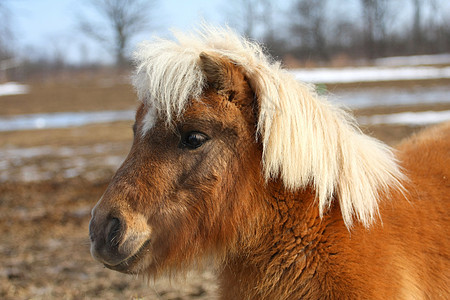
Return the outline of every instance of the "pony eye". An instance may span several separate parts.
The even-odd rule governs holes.
[[[204,134],[200,132],[192,131],[193,132],[189,132],[182,136],[182,141],[181,139],[182,146],[192,150],[198,148],[204,144],[209,138]]]

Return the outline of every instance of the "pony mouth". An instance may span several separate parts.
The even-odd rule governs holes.
[[[124,273],[133,274],[138,274],[140,270],[134,270],[137,263],[143,259],[149,251],[150,240],[147,240],[134,254],[117,264],[113,265],[111,265],[104,263],[104,266],[109,269]]]

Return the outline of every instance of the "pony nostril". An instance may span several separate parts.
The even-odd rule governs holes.
[[[107,238],[106,243],[110,245],[110,246],[114,246],[119,244],[119,235],[121,228],[121,224],[118,218],[112,218],[109,222],[108,226],[109,232]]]

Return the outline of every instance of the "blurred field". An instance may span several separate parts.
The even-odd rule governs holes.
[[[89,252],[88,225],[91,209],[102,194],[115,170],[126,155],[132,139],[132,121],[108,123],[61,129],[0,132],[0,151],[7,149],[0,158],[0,170],[3,174],[0,183],[0,225],[2,236],[0,247],[0,299],[211,299],[215,294],[215,281],[211,271],[196,273],[185,280],[147,280],[121,274],[106,269],[92,259]],[[4,96],[0,98],[0,115],[10,115],[47,112],[111,110],[131,109],[137,105],[133,90],[128,84],[86,83],[33,86],[30,93],[24,95]],[[422,128],[398,125],[392,126],[365,126],[364,131],[392,145]],[[367,108],[356,111],[356,115],[366,115],[407,111],[450,110],[450,103],[408,106]],[[16,160],[11,152],[25,150],[39,155],[28,154]],[[44,174],[44,180],[35,180],[32,174]]]
[[[73,111],[91,111],[114,110],[128,109],[135,106],[136,100],[131,85],[124,83],[118,83],[111,80],[103,81],[95,80],[91,81],[83,80],[78,80],[72,82],[68,81],[61,83],[56,82],[31,85],[31,89],[29,94],[10,95],[0,97],[1,104],[0,115],[11,115],[56,112]]]

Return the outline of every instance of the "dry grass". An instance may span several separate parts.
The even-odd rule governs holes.
[[[1,105],[0,115],[16,115],[21,114],[44,113],[71,111],[71,112],[84,111],[123,110],[135,107],[137,102],[133,89],[129,84],[114,84],[111,82],[102,82],[97,81],[92,83],[81,82],[77,83],[51,84],[32,85],[29,94],[11,95],[0,97]]]

